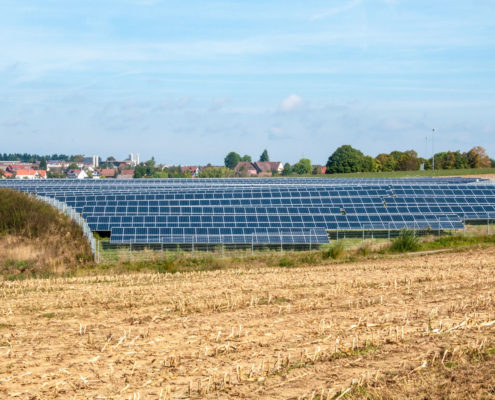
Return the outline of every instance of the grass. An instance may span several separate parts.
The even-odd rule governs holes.
[[[289,177],[310,177],[333,178],[395,178],[418,177],[442,177],[455,176],[476,175],[495,174],[495,168],[480,168],[478,169],[460,169],[442,170],[408,171],[373,172],[350,173],[330,174],[308,175],[292,175]]]
[[[0,274],[5,276],[9,279],[20,279],[54,273],[60,274],[66,272],[68,268],[74,269],[92,262],[92,256],[90,248],[83,235],[81,228],[67,217],[54,208],[26,194],[10,189],[0,189]]]
[[[398,237],[393,240],[390,247],[390,251],[395,252],[412,252],[417,251],[420,247],[419,239],[416,234],[413,230],[403,229]]]
[[[83,276],[99,274],[118,274],[152,272],[157,273],[173,273],[209,271],[236,269],[242,270],[268,267],[295,268],[302,266],[329,265],[340,263],[348,263],[369,259],[373,260],[390,257],[402,252],[423,252],[449,249],[453,251],[471,248],[484,248],[495,245],[495,236],[486,235],[486,230],[468,229],[464,235],[460,233],[442,236],[429,236],[417,237],[407,232],[402,232],[399,237],[390,242],[385,239],[346,239],[340,240],[311,251],[279,250],[270,250],[240,253],[226,252],[223,257],[218,253],[212,253],[197,251],[193,254],[187,251],[169,252],[154,252],[150,250],[137,251],[133,254],[132,261],[129,261],[128,250],[124,250],[125,256],[121,258],[117,257],[103,257],[104,262],[96,265],[89,264],[71,272],[66,272],[63,276]],[[10,276],[9,279],[24,279],[30,276],[22,273],[18,278]],[[47,273],[46,277],[52,276]]]

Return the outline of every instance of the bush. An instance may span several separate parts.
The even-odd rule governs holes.
[[[334,244],[329,247],[323,254],[323,258],[329,258],[336,259],[340,258],[343,255],[344,251],[344,247],[341,241],[335,241]]]
[[[293,267],[295,266],[295,262],[294,258],[286,255],[281,258],[280,259],[278,265],[281,267]]]
[[[419,239],[415,234],[413,230],[406,229],[402,229],[399,235],[392,243],[390,250],[394,252],[401,252],[416,251],[420,248]]]
[[[369,241],[364,241],[361,245],[357,250],[357,253],[362,256],[368,256],[371,252],[372,251],[371,244]]]

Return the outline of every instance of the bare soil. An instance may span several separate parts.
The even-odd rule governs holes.
[[[144,274],[0,282],[0,398],[41,399],[105,399],[236,398],[261,399],[402,398],[432,399],[439,398],[495,398],[495,248],[309,267],[271,268],[168,274]]]

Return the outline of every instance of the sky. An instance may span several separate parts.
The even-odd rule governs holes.
[[[307,0],[207,0],[0,0],[0,152],[57,153],[126,157],[130,152],[171,165],[222,164],[228,151],[251,155],[255,161],[266,148],[272,160],[293,163],[303,157],[323,165],[336,148],[347,143],[369,155],[398,150],[414,149],[427,158],[436,151],[466,150],[481,144],[491,157],[495,157],[495,8],[493,0]]]

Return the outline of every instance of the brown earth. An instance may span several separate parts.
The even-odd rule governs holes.
[[[255,399],[400,398],[493,398],[495,394],[495,248],[300,268],[274,268],[169,274],[149,274],[0,282],[0,398],[41,399],[94,399],[243,398]]]

